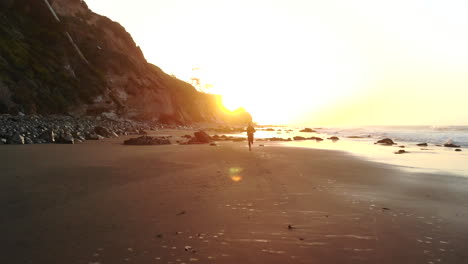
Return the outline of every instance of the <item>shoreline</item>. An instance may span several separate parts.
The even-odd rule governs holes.
[[[468,224],[463,220],[467,217],[468,179],[435,174],[409,173],[388,165],[371,162],[332,150],[289,148],[278,146],[255,147],[248,153],[246,144],[238,142],[218,142],[217,146],[197,145],[122,146],[125,136],[94,142],[88,141],[74,146],[53,144],[16,146],[10,145],[0,147],[1,185],[0,200],[4,213],[1,219],[1,232],[5,235],[0,245],[6,252],[2,257],[5,263],[56,263],[60,262],[87,263],[167,263],[171,262],[228,263],[249,262],[254,256],[255,262],[270,263],[429,263],[460,263],[468,257],[466,250]],[[187,131],[154,131],[181,137]]]

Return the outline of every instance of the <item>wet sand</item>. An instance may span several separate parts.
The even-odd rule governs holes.
[[[270,143],[255,144],[251,153],[245,143],[219,142],[218,146],[200,145],[127,146],[121,144],[124,138],[72,145],[0,146],[0,249],[0,263],[279,263],[466,263],[468,259],[468,182],[467,178],[442,175],[409,173],[390,166],[358,159],[340,151],[283,147]]]

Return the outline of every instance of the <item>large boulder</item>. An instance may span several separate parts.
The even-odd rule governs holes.
[[[143,136],[136,138],[132,138],[124,141],[124,144],[127,145],[162,145],[171,144],[169,140],[163,137],[162,137]]]
[[[396,144],[392,139],[388,138],[384,138],[384,139],[379,140],[375,143],[377,144],[388,145],[388,146]]]
[[[339,138],[335,136],[333,136],[327,139],[334,141],[340,140],[339,139]]]
[[[211,138],[206,132],[202,131],[197,131],[199,132],[195,132],[194,134],[196,142],[203,143],[209,143],[213,140]]]

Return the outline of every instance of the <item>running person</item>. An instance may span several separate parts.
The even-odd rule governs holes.
[[[252,125],[253,124],[249,123],[247,128],[247,132],[248,140],[249,151],[251,151],[251,145],[253,145],[254,135],[254,134],[256,131]]]

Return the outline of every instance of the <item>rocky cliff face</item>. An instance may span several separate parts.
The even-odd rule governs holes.
[[[165,73],[158,67],[148,63],[128,32],[119,24],[92,12],[83,0],[1,0],[0,8],[0,112],[19,112],[44,114],[59,113],[69,113],[75,115],[106,115],[137,119],[181,123],[222,121],[231,122],[246,122],[251,120],[250,115],[243,110],[233,115],[221,110],[217,103],[218,97],[197,92],[194,87]]]

